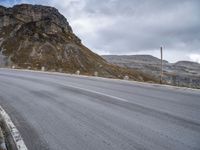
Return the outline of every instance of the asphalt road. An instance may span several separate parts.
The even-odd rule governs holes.
[[[68,75],[47,74],[35,72],[30,72],[0,69],[0,104],[8,113],[19,130],[29,150],[44,150],[48,149],[53,150],[200,150],[200,90],[193,90],[159,86],[125,81],[104,79],[92,77],[87,77]]]

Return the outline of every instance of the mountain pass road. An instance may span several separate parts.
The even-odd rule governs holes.
[[[24,71],[4,69],[0,69],[0,104],[9,115],[20,132],[23,139],[29,150],[200,150],[200,90],[195,90],[184,88],[180,88],[128,81],[72,75],[68,75],[56,73],[46,73],[30,71]]]

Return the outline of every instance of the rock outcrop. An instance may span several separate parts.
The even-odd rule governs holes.
[[[40,26],[42,22],[49,27],[53,26],[52,28],[48,28],[48,31],[53,32],[57,32],[61,29],[65,30],[67,32],[72,32],[72,30],[67,21],[65,17],[58,12],[58,10],[52,7],[43,6],[39,5],[33,5],[24,4],[20,5],[17,5],[11,8],[6,8],[2,6],[0,8],[0,12],[1,18],[0,27],[2,27],[10,25],[21,24],[33,22],[37,22]],[[46,24],[44,23],[50,22],[50,25]]]
[[[67,59],[69,59],[69,55],[81,55],[82,51],[81,46],[82,46],[81,41],[73,32],[69,24],[64,16],[59,13],[57,9],[51,7],[36,5],[21,4],[23,5],[17,5],[11,8],[0,7],[0,41],[1,53],[8,57],[14,64],[20,67],[27,67],[27,65],[34,68],[40,68],[41,66],[45,66],[49,69],[55,69],[59,67],[63,68],[64,64],[67,68]],[[97,56],[90,51],[91,55]],[[77,61],[81,58],[77,57]],[[100,57],[96,59],[102,60]]]
[[[49,70],[56,70],[61,69],[67,71],[74,71],[78,69],[86,72],[90,71],[91,68],[95,69],[94,65],[98,66],[105,64],[105,61],[99,56],[95,54],[88,49],[82,44],[80,39],[74,34],[66,18],[58,12],[58,10],[52,7],[37,5],[21,4],[23,5],[17,5],[11,8],[0,6],[0,42],[1,54],[5,55],[9,59],[12,64],[22,68],[30,67],[34,69],[38,69],[44,66]],[[87,66],[92,64],[94,66],[90,68]]]

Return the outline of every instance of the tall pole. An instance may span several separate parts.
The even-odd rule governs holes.
[[[160,47],[161,59],[161,66],[160,79],[160,84],[162,84],[163,72],[163,49],[164,48]]]

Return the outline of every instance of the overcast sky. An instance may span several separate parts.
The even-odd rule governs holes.
[[[140,54],[150,54],[159,57],[159,47],[164,46],[164,58],[170,62],[174,62],[180,60],[190,60],[200,62],[200,0],[0,0],[0,4],[6,6],[11,6],[15,4],[26,3],[49,5],[55,7],[67,18],[75,33],[81,38],[83,43],[93,51],[99,54],[115,54],[119,55]]]

